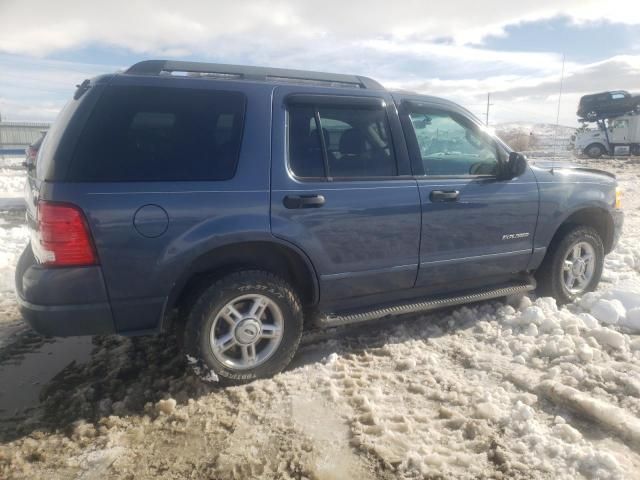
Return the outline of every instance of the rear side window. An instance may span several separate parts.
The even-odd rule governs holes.
[[[38,179],[45,180],[50,169],[52,168],[54,159],[54,153],[58,146],[64,133],[66,128],[78,107],[80,100],[72,100],[64,106],[44,138],[39,150],[36,165],[36,175]]]
[[[289,160],[290,168],[296,176],[304,178],[315,178],[322,177],[338,179],[397,176],[398,172],[386,110],[381,106],[377,107],[354,105],[320,105],[316,106],[295,104],[288,107],[289,147]]]
[[[136,181],[206,181],[230,179],[234,175],[240,152],[246,100],[242,93],[157,87],[125,87],[115,86],[107,89],[98,102],[76,146],[68,176],[69,181],[121,182]]]

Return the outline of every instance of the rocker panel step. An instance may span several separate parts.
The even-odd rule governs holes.
[[[513,284],[497,288],[472,292],[467,294],[421,301],[391,305],[376,308],[372,310],[338,314],[320,314],[316,319],[315,324],[320,327],[333,327],[379,319],[386,317],[428,311],[453,306],[466,304],[517,294],[525,293],[536,288],[535,283],[525,283],[521,284]]]

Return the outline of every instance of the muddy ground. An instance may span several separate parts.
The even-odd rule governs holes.
[[[20,326],[16,305],[3,303],[0,350],[0,479],[79,479],[220,479],[519,478],[640,478],[640,430],[632,429],[640,415],[640,343],[637,335],[626,331],[594,340],[603,328],[586,326],[579,320],[586,310],[579,305],[560,311],[547,302],[527,299],[487,303],[425,315],[415,315],[308,336],[290,368],[281,375],[244,386],[223,389],[203,382],[191,373],[174,339],[167,336],[151,338],[96,337],[45,339]],[[603,165],[619,173],[629,187],[638,183],[640,167],[633,162],[615,161]],[[560,389],[561,385],[588,396],[586,402],[609,408],[619,425],[597,417],[578,396]],[[640,278],[639,265],[612,271],[602,290],[612,289],[622,278]],[[528,318],[541,314],[533,341]],[[631,200],[628,207],[635,218],[640,201]],[[621,247],[620,259],[629,254],[631,241]],[[6,222],[19,222],[15,213],[5,213]]]

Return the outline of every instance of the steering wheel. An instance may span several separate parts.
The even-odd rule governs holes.
[[[492,162],[476,162],[471,165],[469,169],[469,174],[474,175],[490,175],[495,174],[495,168],[496,164]]]

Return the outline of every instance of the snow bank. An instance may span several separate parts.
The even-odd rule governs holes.
[[[71,365],[45,389],[42,419],[34,417],[10,430],[11,441],[0,447],[0,477],[15,473],[31,478],[81,477],[99,464],[101,476],[113,478],[146,478],[154,476],[243,479],[248,478],[450,478],[619,479],[636,477],[640,460],[640,241],[640,198],[631,197],[621,244],[607,257],[601,288],[560,309],[553,299],[528,297],[468,306],[440,313],[392,319],[382,328],[370,324],[336,329],[328,341],[307,343],[294,361],[297,366],[272,379],[256,381],[244,387],[215,389],[190,373],[185,361],[168,339],[95,338],[96,349],[87,365]],[[7,223],[3,233],[16,247],[22,234]],[[640,168],[621,178],[631,189],[640,178]]]
[[[473,478],[485,475],[497,461],[507,476],[532,475],[536,477],[550,474],[555,478],[622,478],[626,469],[623,458],[605,451],[583,436],[579,428],[569,422],[571,415],[589,419],[597,429],[612,433],[625,443],[635,444],[640,430],[636,416],[640,411],[638,398],[629,399],[629,393],[640,387],[637,367],[640,356],[628,336],[616,330],[618,326],[606,316],[603,323],[577,306],[559,309],[552,298],[524,299],[514,306],[497,303],[458,309],[449,315],[425,317],[414,324],[404,324],[388,333],[385,346],[364,352],[354,359],[349,356],[331,356],[325,364],[324,390],[342,409],[354,411],[350,417],[355,445],[377,456],[407,477],[415,475]],[[625,318],[626,312],[619,299],[605,299],[609,315]],[[562,416],[545,414],[539,405],[541,397],[566,414]],[[592,314],[603,306],[601,293],[588,300]],[[498,436],[500,443],[478,450],[477,443]]]
[[[577,304],[582,308],[599,322],[604,325],[621,327],[624,331],[629,332],[640,333],[640,285],[636,285],[632,283],[626,282],[626,286],[589,294],[582,298]]]
[[[624,410],[595,398],[590,397],[573,388],[565,386],[553,381],[549,380],[543,382],[539,385],[538,390],[543,393],[550,399],[555,402],[573,410],[577,413],[605,426],[616,432],[617,435],[633,444],[636,448],[640,448],[640,419],[630,415]]]
[[[0,216],[0,323],[9,320],[15,320],[14,276],[15,268],[18,259],[28,240],[28,235],[26,227],[17,225],[17,222],[9,222]]]
[[[14,198],[23,196],[24,189],[26,178],[26,170],[21,165],[24,160],[24,157],[0,157],[0,198]]]

